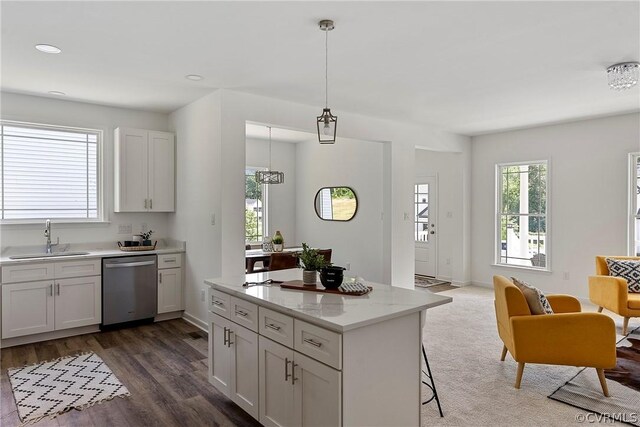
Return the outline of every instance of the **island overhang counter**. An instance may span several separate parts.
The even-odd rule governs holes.
[[[420,426],[422,360],[421,355],[422,333],[426,310],[453,301],[447,296],[367,282],[374,289],[368,295],[355,296],[283,289],[278,284],[243,287],[244,282],[284,281],[301,279],[301,269],[291,269],[272,272],[215,278],[204,281],[210,288],[208,296],[209,316],[209,381],[217,388],[264,425],[271,426],[339,425],[350,426]]]

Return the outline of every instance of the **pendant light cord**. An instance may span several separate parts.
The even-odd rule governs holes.
[[[271,149],[272,151],[272,130],[271,126],[267,127],[269,128],[269,171],[273,170],[272,169],[272,165],[271,160],[272,154]]]
[[[329,30],[325,28],[325,108],[328,108],[328,34]]]

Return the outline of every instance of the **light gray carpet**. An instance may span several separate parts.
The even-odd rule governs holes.
[[[454,298],[453,303],[427,310],[424,341],[445,417],[439,417],[435,402],[425,405],[422,412],[423,425],[463,426],[501,426],[559,426],[576,425],[576,414],[585,414],[585,411],[552,400],[547,397],[577,373],[579,368],[572,367],[530,364],[526,366],[520,391],[513,388],[517,364],[509,355],[504,362],[500,362],[502,343],[497,335],[493,302],[493,290],[469,286],[440,293]],[[583,311],[594,311],[596,307],[583,307]],[[595,369],[587,375],[592,375],[598,385]],[[617,325],[621,323],[619,318],[615,318]]]

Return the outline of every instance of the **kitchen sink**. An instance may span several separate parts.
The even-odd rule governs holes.
[[[24,259],[41,258],[52,258],[59,257],[74,256],[87,255],[90,253],[88,252],[75,251],[77,252],[68,251],[70,252],[43,253],[18,255],[10,256],[9,259],[16,260]]]

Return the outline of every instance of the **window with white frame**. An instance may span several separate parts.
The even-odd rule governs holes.
[[[73,222],[102,221],[102,200],[99,171],[101,131],[97,130],[72,128],[2,121],[0,125],[0,215],[3,222],[29,222],[51,219]]]
[[[267,235],[267,185],[256,182],[255,175],[256,171],[263,170],[265,168],[257,168],[247,167],[245,170],[245,243],[262,243],[265,235]]]
[[[629,251],[629,256],[640,256],[640,153],[632,153],[630,156],[630,196],[629,200],[630,204]]]
[[[424,183],[422,184],[416,184],[414,188],[414,227],[415,225],[414,234],[414,238],[416,242],[422,242],[424,243],[429,241],[429,183]]]
[[[546,161],[503,164],[497,165],[497,203],[496,264],[549,270],[549,261],[548,257],[550,241],[547,231],[549,227],[548,208],[548,165]]]

